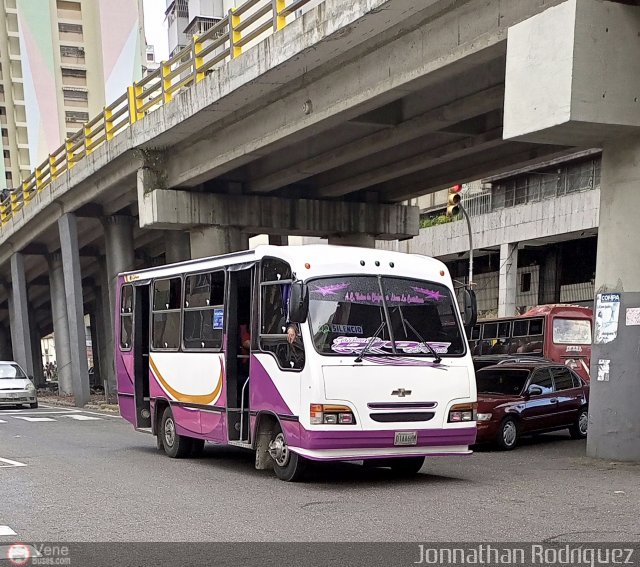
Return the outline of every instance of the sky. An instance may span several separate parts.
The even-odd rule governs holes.
[[[168,58],[168,43],[167,32],[164,13],[166,8],[166,0],[143,0],[146,39],[148,43],[154,45],[157,62]]]

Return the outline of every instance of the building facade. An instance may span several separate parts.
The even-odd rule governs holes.
[[[0,187],[14,187],[53,151],[63,143],[66,137],[78,131],[89,118],[101,112],[103,107],[119,97],[132,82],[141,78],[145,47],[143,28],[142,0],[0,0],[0,121],[2,129],[0,144],[4,158],[0,164]]]
[[[471,218],[474,259],[473,281],[478,300],[479,315],[484,318],[522,314],[533,306],[554,303],[593,304],[600,194],[600,152],[585,151],[566,158],[474,183],[463,189],[463,203]],[[468,281],[469,255],[469,236],[466,222],[460,217],[452,219],[445,217],[447,196],[445,191],[416,200],[422,211],[420,235],[410,240],[393,243],[378,243],[380,247],[437,257],[447,264],[455,280],[462,284]]]

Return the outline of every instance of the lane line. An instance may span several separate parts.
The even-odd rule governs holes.
[[[0,536],[14,536],[18,534],[10,527],[5,525],[4,525],[0,525]]]
[[[5,465],[0,464],[0,468],[17,467],[24,467],[28,466],[26,464],[11,460],[10,459],[0,458],[0,463],[6,463]]]
[[[55,422],[56,420],[52,418],[40,417],[33,417],[17,416],[13,416],[14,419],[18,419],[30,422]]]
[[[0,423],[8,423],[6,421],[2,420],[0,420]]]
[[[58,415],[60,414],[68,416],[69,412],[56,411],[46,412],[21,411],[12,411],[10,412],[2,412],[1,416],[29,416],[52,415]],[[80,413],[78,412],[71,412],[74,413]]]
[[[65,413],[71,412],[74,413],[80,413],[92,415],[97,415],[103,417],[117,419],[122,419],[121,415],[113,415],[105,413],[93,412],[95,411],[81,409],[77,408],[78,409],[70,409],[65,411]],[[46,406],[42,405],[39,407],[47,408],[56,409],[52,406]]]
[[[67,417],[74,420],[80,421],[101,420],[99,417],[87,416],[79,414],[80,415],[65,415],[60,417]]]

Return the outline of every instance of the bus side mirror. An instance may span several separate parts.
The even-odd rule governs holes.
[[[475,325],[477,321],[477,301],[475,291],[465,287],[463,301],[463,316],[464,324],[470,335],[471,330]]]
[[[295,323],[305,323],[308,313],[309,299],[307,286],[301,282],[295,282],[291,284],[291,288],[289,302],[289,321]]]

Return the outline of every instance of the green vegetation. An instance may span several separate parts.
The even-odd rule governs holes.
[[[420,228],[425,228],[429,227],[448,223],[458,219],[453,217],[449,217],[443,214],[440,215],[422,218],[420,220]]]

